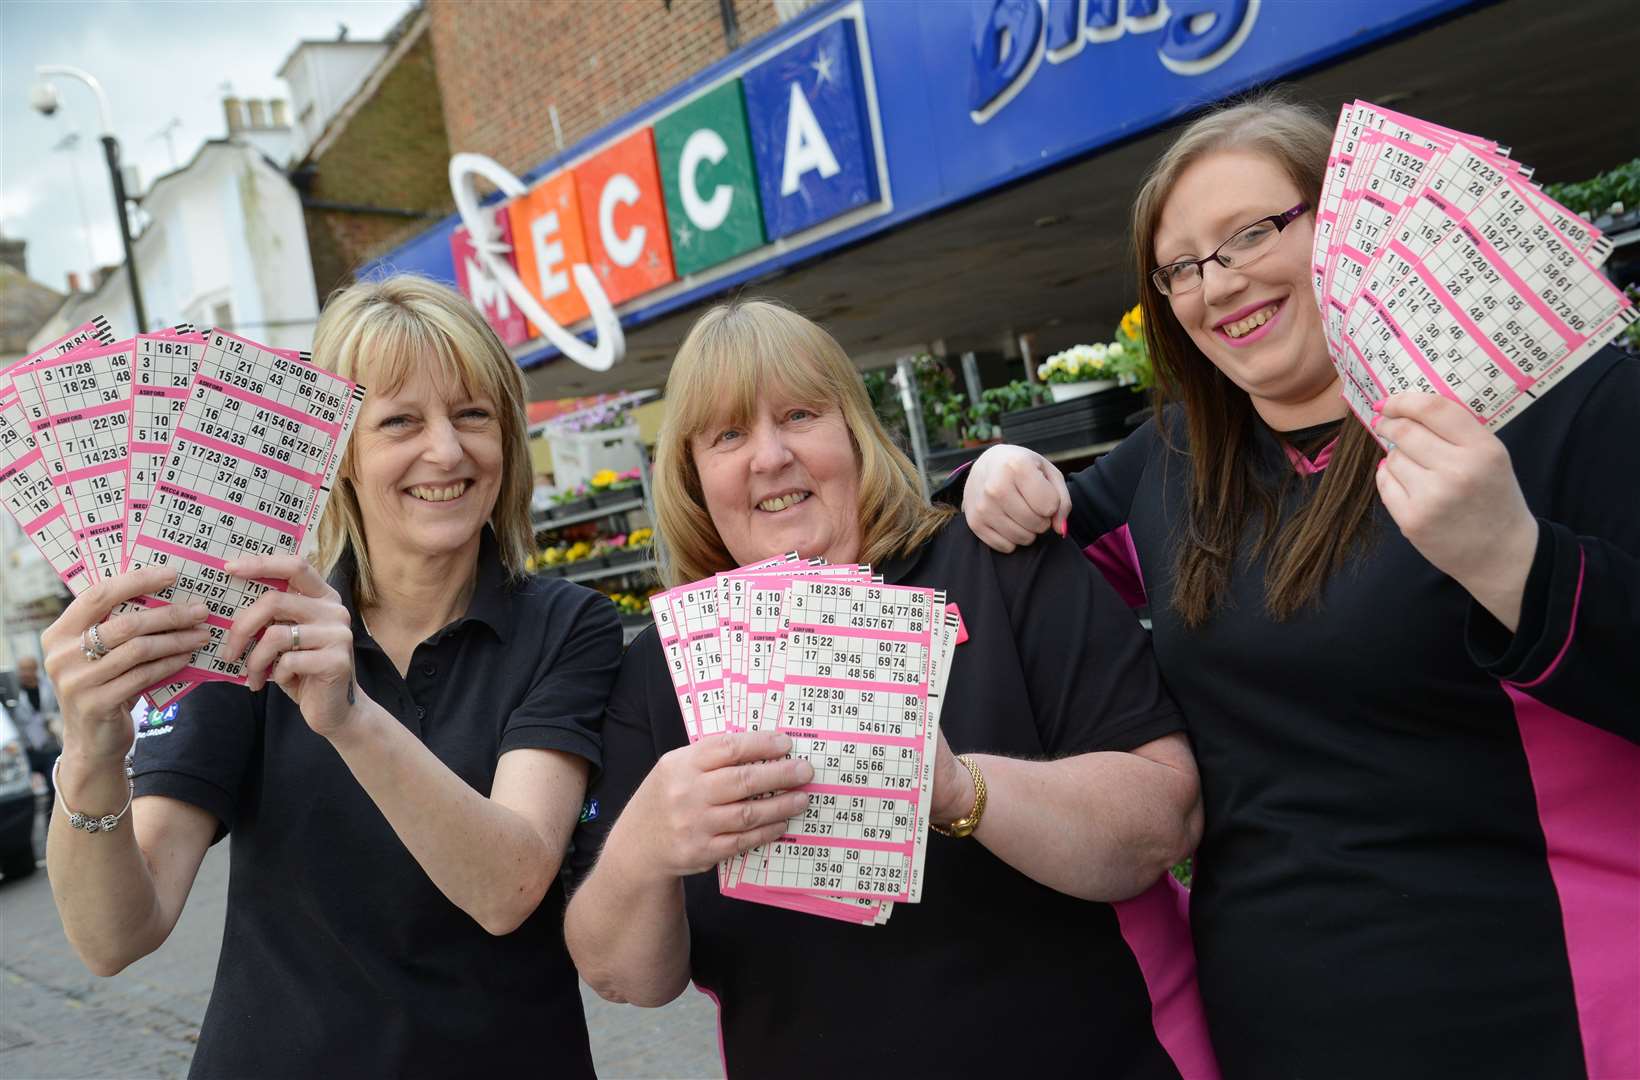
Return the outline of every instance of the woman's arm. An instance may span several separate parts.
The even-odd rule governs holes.
[[[345,606],[312,566],[300,558],[275,556],[238,559],[228,567],[236,576],[287,579],[290,592],[268,592],[236,619],[225,648],[231,656],[261,635],[245,664],[252,690],[260,688],[264,672],[298,704],[311,729],[327,738],[436,887],[491,934],[514,931],[538,906],[555,879],[584,795],[589,764],[576,754],[547,749],[514,749],[500,755],[490,795],[486,798],[448,768],[419,739],[357,687],[354,677],[354,646]],[[619,624],[612,616],[605,621],[583,616],[530,694],[530,698],[574,698],[553,704],[566,711],[583,706],[587,694],[603,700],[620,660]],[[302,649],[292,651],[289,626],[273,626],[274,621],[300,625]]]
[[[42,636],[48,675],[58,688],[65,735],[58,776],[58,795],[47,845],[47,870],[66,936],[90,971],[109,976],[159,947],[174,927],[217,823],[207,811],[167,798],[137,799],[113,831],[90,834],[70,826],[61,806],[99,816],[119,813],[129,794],[123,758],[132,744],[131,708],[140,690],[175,674],[207,638],[202,605],[174,605],[108,617],[124,601],[163,590],[175,582],[175,572],[153,567],[100,582],[77,598]],[[88,630],[94,626],[107,653],[96,660],[88,660],[82,651]]]
[[[1474,599],[1468,618],[1468,647],[1474,661],[1505,684],[1565,714],[1640,744],[1640,670],[1634,644],[1640,633],[1640,499],[1635,495],[1640,466],[1640,362],[1618,357],[1557,426],[1552,441],[1516,448],[1539,458],[1525,462],[1539,503],[1528,508],[1508,450],[1457,404],[1430,395],[1394,394],[1385,403],[1377,431],[1397,444],[1378,473],[1381,498],[1409,541],[1439,569],[1453,577]],[[1566,403],[1552,398],[1536,408],[1553,409]]]
[[[987,808],[972,837],[1021,873],[1060,892],[1088,900],[1111,902],[1137,896],[1194,849],[1201,834],[1202,816],[1196,766],[1185,737],[1174,733],[1127,752],[1095,752],[1049,761],[1029,761],[983,754],[971,755],[988,788]],[[965,816],[974,803],[972,777],[949,753],[942,736],[932,816],[941,825]]]
[[[714,736],[668,753],[656,763],[620,814],[590,875],[572,897],[566,916],[566,942],[582,977],[606,1000],[654,1007],[672,1001],[690,981],[689,938],[682,878],[709,870],[723,860],[781,836],[789,818],[804,811],[808,795],[788,790],[810,781],[814,772],[807,761],[783,758],[791,748],[791,738],[779,733],[748,732]]]

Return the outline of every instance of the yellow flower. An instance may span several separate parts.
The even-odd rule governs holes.
[[[595,489],[607,488],[618,482],[620,478],[616,470],[604,469],[594,474],[589,481],[589,485]]]
[[[1140,337],[1142,330],[1142,308],[1136,305],[1122,317],[1120,328],[1122,333],[1132,338]]]

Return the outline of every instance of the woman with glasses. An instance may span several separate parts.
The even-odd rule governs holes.
[[[1195,121],[1151,169],[1132,213],[1145,331],[1167,405],[1115,450],[1066,484],[1051,465],[1020,447],[991,449],[966,476],[964,507],[975,534],[1004,552],[1050,527],[1069,532],[1134,605],[1149,604],[1159,667],[1186,715],[1201,774],[1206,819],[1189,907],[1203,1005],[1225,1077],[1640,1077],[1640,653],[1640,439],[1640,365],[1610,348],[1590,359],[1496,436],[1459,405],[1435,395],[1397,394],[1377,404],[1386,453],[1343,403],[1310,284],[1314,220],[1332,128],[1307,110],[1264,97]]]

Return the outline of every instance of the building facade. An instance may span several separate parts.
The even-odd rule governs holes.
[[[659,385],[674,347],[703,305],[751,285],[824,321],[863,366],[910,351],[974,352],[1008,362],[1106,336],[1135,297],[1126,248],[1126,213],[1144,169],[1167,143],[1167,126],[1229,96],[1278,81],[1332,113],[1358,96],[1512,142],[1520,156],[1569,179],[1597,173],[1628,151],[1627,119],[1608,106],[1637,26],[1618,0],[1545,9],[1526,0],[1408,0],[1294,5],[1245,0],[957,0],[935,4],[834,0],[798,9],[772,4],[470,5],[432,0],[428,8],[452,154],[481,153],[513,179],[471,222],[452,215],[380,258],[376,268],[420,271],[456,283],[492,310],[539,397]],[[604,372],[565,362],[531,319],[516,325],[525,298],[570,331],[590,337],[593,309],[574,277],[577,263],[594,272],[621,328],[624,358]],[[492,268],[479,247],[501,249],[500,275],[469,272]]]
[[[282,170],[254,147],[232,137],[206,141],[188,164],[155,180],[140,202],[148,223],[133,245],[149,326],[137,328],[123,263],[104,276],[92,291],[73,294],[32,340],[30,349],[39,347],[98,313],[106,316],[118,337],[183,321],[238,332],[274,347],[307,348],[318,313],[300,198]]]

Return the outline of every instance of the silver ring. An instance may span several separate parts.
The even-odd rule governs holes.
[[[289,628],[291,640],[290,651],[295,651],[301,649],[300,636],[300,630],[299,626],[295,624],[291,624]]]
[[[89,641],[89,648],[82,644],[88,659],[94,661],[100,659],[107,654],[108,650],[101,638],[98,625],[91,625],[86,632],[86,637]]]
[[[82,632],[81,647],[82,655],[87,662],[94,662],[99,658],[90,643],[89,634],[89,630]]]
[[[1384,442],[1386,453],[1392,452],[1397,449],[1397,444],[1391,440],[1385,440]]]

